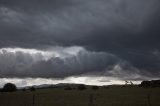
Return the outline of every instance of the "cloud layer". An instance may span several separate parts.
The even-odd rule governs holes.
[[[160,8],[160,0],[89,0],[85,1],[81,0],[53,0],[55,1],[47,0],[36,0],[32,1],[20,0],[0,0],[0,46],[1,50],[0,55],[0,72],[2,77],[54,77],[61,78],[69,76],[86,74],[91,75],[101,75],[119,77],[124,77],[131,74],[134,75],[129,78],[132,79],[139,79],[139,77],[143,75],[145,76],[156,77],[160,76],[160,45],[159,41],[160,29],[160,14],[159,16]]]
[[[9,48],[4,48],[0,50],[0,59],[1,57],[0,66],[0,72],[1,77],[43,77],[48,78],[46,77],[53,78],[62,78],[74,75],[78,75],[90,73],[99,72],[105,71],[106,68],[111,68],[120,60],[115,56],[113,55],[108,53],[98,52],[94,52],[88,51],[81,47],[72,47],[66,48],[60,47],[56,47],[46,51],[40,51],[33,49],[27,49],[13,48],[15,49]]]
[[[126,39],[130,40],[133,38],[134,41],[140,38],[150,38],[150,35],[145,35],[149,32],[147,29],[152,29],[152,34],[157,26],[158,27],[157,21],[159,22],[158,18],[159,6],[159,0],[140,0],[142,1],[136,0],[132,1],[124,0],[89,0],[85,1],[79,0],[75,1],[71,0],[64,1],[66,0],[58,1],[59,0],[51,1],[36,0],[32,1],[19,0],[11,1],[12,0],[6,1],[2,0],[0,3],[0,32],[1,36],[0,37],[1,41],[0,45],[1,47],[8,46],[13,46],[35,48],[41,48],[56,45],[61,45],[65,46],[78,44],[76,45],[90,46],[97,50],[97,46],[103,46],[99,49],[103,50],[107,48],[103,45],[108,43],[110,48],[112,41],[114,46],[120,45],[124,45],[127,43]],[[146,42],[139,42],[142,40],[138,40],[138,44],[142,44]],[[111,41],[106,43],[104,41],[104,40]],[[152,35],[154,37],[158,35]],[[114,42],[118,42],[116,45]],[[98,44],[96,43],[102,41]],[[128,44],[131,46],[133,44]],[[120,39],[117,41],[119,37]]]
[[[58,47],[58,46],[51,49],[45,51],[33,49],[11,48],[4,48],[0,49],[0,59],[1,57],[0,66],[0,77],[5,78],[16,78],[14,77],[25,78],[31,77],[34,78],[64,78],[72,76],[94,76],[94,77],[98,76],[105,77],[114,77],[123,80],[141,80],[146,77],[158,77],[159,73],[154,74],[147,70],[141,70],[135,67],[127,61],[122,59],[121,59],[115,55],[109,53],[103,52],[99,52],[89,51],[82,47],[77,46],[71,47]]]

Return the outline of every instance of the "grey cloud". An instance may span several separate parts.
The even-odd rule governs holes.
[[[110,36],[114,34],[110,34],[110,30],[118,30],[114,28],[119,28],[131,33],[138,30],[138,31],[148,26],[148,22],[154,13],[158,10],[158,0],[154,0],[152,1],[148,0],[144,0],[138,1],[140,0],[132,1],[122,0],[121,2],[116,0],[104,0],[96,1],[98,0],[80,1],[82,0],[74,1],[69,0],[67,1],[42,1],[42,0],[30,2],[15,0],[17,1],[1,1],[2,6],[1,7],[1,22],[0,20],[2,29],[0,30],[1,34],[1,40],[2,38],[1,46],[12,46],[12,45],[24,47],[42,47],[48,45],[48,46],[57,45],[73,45],[76,43],[81,45],[84,43],[78,43],[82,40],[87,36],[87,37],[94,31],[98,32],[99,28],[105,30],[107,35],[110,40]],[[30,8],[34,14],[28,12]],[[120,32],[120,36],[124,33]],[[38,10],[34,8],[39,7]],[[5,21],[3,20],[7,20],[7,24]],[[98,36],[100,35],[95,35]]]
[[[45,59],[47,57],[47,53],[40,52],[36,52],[35,54],[23,51],[16,50],[14,53],[11,51],[7,50],[3,50],[0,54],[1,59],[0,64],[0,72],[1,77],[31,77],[38,78],[36,77],[53,78],[62,78],[70,76],[75,75],[85,74],[95,72],[100,72],[108,68],[112,68],[120,59],[114,55],[101,52],[93,52],[87,51],[84,49],[79,49],[76,53],[75,50],[78,48],[71,47],[73,48],[66,48],[68,49],[63,48],[59,48],[59,50],[56,49],[56,54],[53,50],[53,53],[48,53],[48,57],[49,58]],[[74,50],[74,51],[67,51],[69,50]]]
[[[48,1],[38,0],[29,1],[23,0],[0,0],[0,47],[12,47],[33,48],[45,50],[46,49],[55,46],[71,46],[78,45],[84,47],[86,47],[88,51],[102,52],[105,54],[112,54],[116,56],[130,64],[130,65],[125,66],[129,68],[124,71],[129,74],[134,70],[133,74],[137,73],[138,74],[145,74],[153,76],[158,76],[160,67],[159,68],[160,58],[157,58],[158,52],[156,54],[156,55],[152,52],[158,51],[160,46],[159,40],[160,30],[159,32],[160,24],[160,16],[159,14],[160,10],[159,6],[160,4],[159,0],[93,0],[89,0],[85,1],[81,0],[53,0],[55,1],[47,0]],[[107,63],[103,63],[102,65],[92,65],[99,61],[100,61],[103,56],[106,57],[105,55],[96,54],[99,56],[96,56],[91,53],[90,55],[95,57],[90,57],[86,54],[88,57],[83,56],[79,54],[79,58],[86,58],[91,61],[93,60],[96,61],[88,66],[81,66],[86,68],[85,70],[79,69],[76,74],[73,67],[79,64],[75,58],[77,57],[68,58],[68,61],[72,62],[73,66],[64,64],[64,60],[59,58],[55,58],[45,61],[36,62],[35,64],[30,66],[26,65],[28,70],[26,75],[35,70],[35,77],[39,66],[40,65],[42,69],[46,69],[51,70],[55,64],[57,66],[55,70],[63,70],[63,73],[59,73],[55,76],[60,77],[70,75],[82,74],[83,71],[88,72],[94,69],[105,70],[103,65],[107,65]],[[56,64],[60,63],[63,67],[68,68],[73,71],[69,72],[66,71]],[[49,77],[49,74],[44,72],[44,75]],[[34,60],[31,55],[30,59],[32,59],[28,61]],[[123,71],[124,66],[120,65]],[[112,62],[112,58],[108,60]],[[40,72],[39,76],[43,76]],[[50,69],[46,68],[50,66]],[[81,61],[82,63],[86,61]],[[99,58],[96,60],[95,58]],[[87,67],[94,67],[90,68]]]
[[[52,58],[48,61],[43,61],[39,62],[32,66],[29,72],[32,73],[33,76],[37,76],[37,74],[41,77],[64,77],[76,75],[81,75],[89,73],[94,74],[94,72],[100,72],[106,69],[107,68],[112,68],[114,64],[116,64],[117,61],[120,61],[114,56],[109,54],[103,53],[95,53],[83,51],[80,51],[77,56],[75,56],[63,59],[57,58]],[[46,71],[48,72],[45,72]]]
[[[128,61],[122,59],[112,54],[103,52],[99,52],[89,51],[81,47],[71,47],[67,48],[61,47],[56,47],[46,51],[41,51],[33,49],[9,48],[5,48],[1,49],[0,54],[1,61],[0,62],[0,77],[3,78],[12,78],[17,77],[22,78],[26,78],[30,77],[35,78],[64,78],[72,76],[76,76],[103,77],[111,77],[116,78],[122,80],[137,80],[149,78],[157,77],[160,75],[157,71],[156,74],[155,74],[147,70],[141,70],[135,67]]]

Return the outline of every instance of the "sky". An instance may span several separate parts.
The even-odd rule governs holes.
[[[0,0],[0,79],[1,81],[0,86],[3,86],[7,82],[12,82],[19,86],[23,86],[48,83],[46,84],[67,83],[79,83],[99,85],[114,84],[122,84],[126,80],[130,80],[135,82],[146,80],[158,79],[160,76],[160,30],[160,0]]]

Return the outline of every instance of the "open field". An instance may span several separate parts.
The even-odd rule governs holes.
[[[90,88],[81,91],[76,89],[72,90],[64,90],[64,88],[55,88],[45,89],[41,89],[34,91],[19,91],[11,93],[0,93],[0,106],[160,106],[160,88],[149,88],[129,87],[117,87],[112,86],[110,87],[101,87],[97,90],[93,90]]]

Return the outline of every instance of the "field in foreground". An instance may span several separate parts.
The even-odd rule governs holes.
[[[11,93],[0,93],[0,106],[160,106],[160,88],[149,88],[129,87],[116,87],[113,86],[109,87],[101,87],[97,90],[93,90],[90,88],[81,91],[76,89],[72,90],[64,90],[64,88],[58,88],[42,89],[34,91],[19,91]]]

